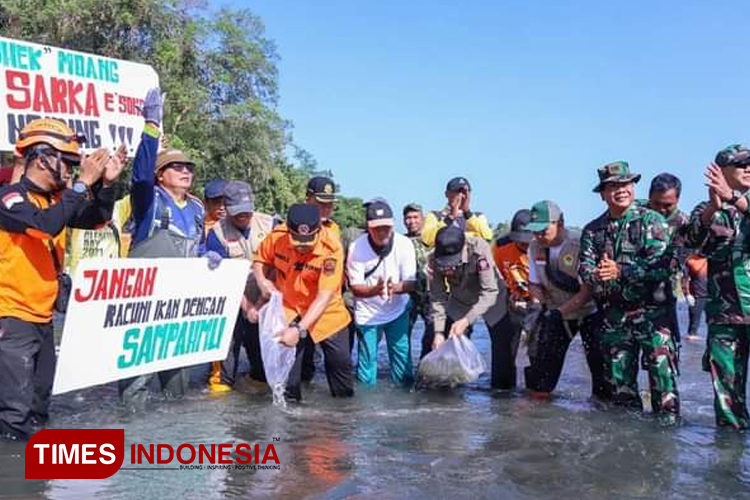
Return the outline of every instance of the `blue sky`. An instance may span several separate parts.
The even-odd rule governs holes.
[[[428,208],[442,207],[445,182],[454,175],[465,175],[474,185],[473,209],[486,212],[493,224],[540,199],[557,200],[571,223],[582,224],[604,211],[603,203],[592,191],[598,165],[624,158],[643,178],[636,192],[645,197],[651,177],[665,170],[680,176],[684,184],[682,207],[687,211],[705,196],[702,172],[717,150],[733,142],[747,142],[750,76],[747,4],[739,2],[644,2],[470,1],[301,1],[265,0],[247,2],[214,0],[213,5],[246,6],[262,17],[280,55],[280,112],[294,123],[294,139],[315,156],[322,168],[332,169],[344,195],[366,198],[384,196],[398,211],[405,202],[418,201]]]

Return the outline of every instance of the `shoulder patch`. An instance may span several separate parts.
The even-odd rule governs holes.
[[[337,261],[335,258],[326,258],[323,264],[323,273],[328,276],[333,275],[335,272]]]
[[[490,266],[489,262],[486,257],[480,256],[477,260],[477,268],[479,272],[485,272],[489,270]]]
[[[562,258],[563,263],[567,266],[571,266],[573,265],[575,260],[573,255],[569,253],[566,253]]]
[[[2,196],[1,200],[2,204],[6,209],[11,210],[14,205],[25,202],[25,199],[22,194],[17,191],[11,191]]]

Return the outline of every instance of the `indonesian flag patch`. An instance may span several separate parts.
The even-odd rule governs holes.
[[[10,210],[16,204],[24,202],[24,198],[17,190],[12,192],[8,193],[2,197],[2,203],[6,209]]]

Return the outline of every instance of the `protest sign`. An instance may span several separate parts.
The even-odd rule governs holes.
[[[80,261],[73,278],[73,288],[66,317],[52,394],[57,394],[148,373],[223,359],[227,354],[250,267],[249,261],[225,259],[216,270],[209,270],[205,259],[89,259]]]
[[[87,141],[86,148],[114,147],[127,144],[129,156],[133,156],[139,141],[144,123],[139,109],[147,90],[159,86],[158,77],[153,68],[147,65],[0,37],[0,141],[0,151],[12,151],[19,132],[29,121],[42,117],[56,118],[68,124],[75,132],[85,134]]]

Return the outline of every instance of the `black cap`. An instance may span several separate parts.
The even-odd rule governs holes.
[[[435,248],[435,260],[436,266],[440,269],[445,269],[455,267],[461,263],[463,255],[463,250],[465,243],[465,235],[463,230],[457,226],[450,225],[441,229],[436,235]]]
[[[306,192],[308,196],[313,196],[318,201],[325,203],[329,203],[335,201],[336,198],[335,193],[335,184],[331,179],[321,176],[316,176],[309,180]]]
[[[308,243],[314,240],[321,227],[320,211],[317,206],[308,204],[295,204],[290,207],[287,216],[287,226],[292,240],[298,243]]]
[[[520,209],[514,215],[511,224],[511,230],[509,237],[512,241],[520,243],[529,243],[533,237],[533,233],[525,228],[531,221],[531,212],[527,209]]]
[[[394,224],[393,212],[387,202],[380,200],[376,200],[366,204],[366,212],[365,214],[368,227],[393,226]]]
[[[446,187],[446,192],[452,192],[465,190],[470,191],[471,187],[469,182],[466,178],[462,177],[458,177],[451,179],[448,183]]]

